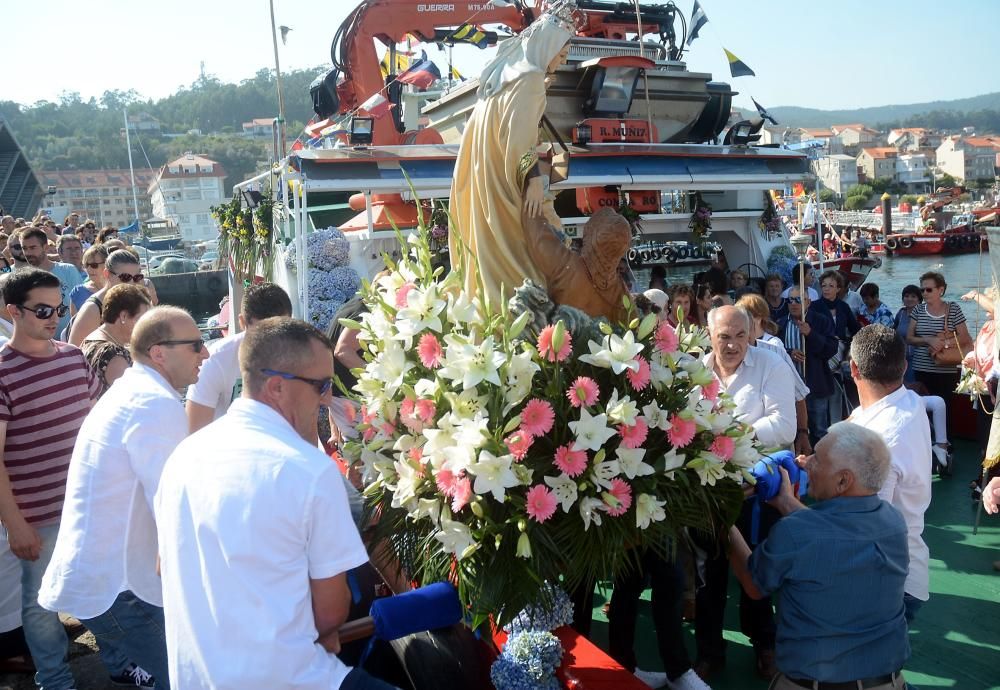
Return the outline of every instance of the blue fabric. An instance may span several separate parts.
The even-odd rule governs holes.
[[[809,433],[811,438],[814,443],[825,436],[831,423],[831,406],[835,398],[832,393],[825,396],[820,396],[810,393],[806,399],[806,403]]]
[[[767,539],[752,552],[748,565],[754,582],[763,594],[777,593],[776,661],[778,669],[790,677],[828,682],[843,682],[887,674],[900,670],[910,654],[904,611],[904,586],[908,565],[906,525],[901,515],[891,505],[874,496],[833,498],[787,515],[772,528]]]
[[[86,301],[86,300],[95,293],[82,284],[72,289],[69,294],[69,300],[78,312]]]
[[[757,462],[751,471],[757,481],[756,488],[756,496],[763,501],[769,501],[778,494],[781,488],[782,478],[778,468],[783,466],[788,473],[791,483],[798,483],[800,470],[791,451],[784,450],[773,453]]]
[[[391,685],[371,675],[365,671],[359,668],[353,668],[348,674],[339,686],[339,690],[400,690],[395,686]]]
[[[370,612],[375,624],[375,638],[390,641],[417,632],[436,629],[453,625],[462,619],[462,608],[455,587],[449,583],[439,582],[394,596],[380,599],[373,602]]]
[[[852,309],[843,299],[838,299],[831,301],[822,298],[818,301],[814,302],[810,305],[810,310],[819,310],[829,317],[833,323],[835,336],[846,343],[861,328]]]
[[[111,644],[127,653],[131,660],[156,678],[156,690],[169,690],[167,654],[163,609],[141,600],[128,590],[119,594],[109,610],[93,618],[80,621],[94,634],[100,648]]]
[[[905,618],[908,626],[912,625],[920,608],[921,608],[924,602],[909,594],[904,594]]]

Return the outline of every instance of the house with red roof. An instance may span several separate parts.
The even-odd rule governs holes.
[[[991,135],[975,136],[956,136],[945,137],[936,151],[936,156],[938,169],[961,181],[970,182],[974,180],[993,179],[996,175],[997,154],[1000,153],[1000,136]]]

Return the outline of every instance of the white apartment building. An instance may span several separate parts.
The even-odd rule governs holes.
[[[829,189],[842,197],[846,196],[847,190],[854,185],[858,184],[857,163],[854,157],[842,153],[822,157],[812,162],[813,171],[825,188]]]
[[[153,215],[157,218],[168,220],[178,226],[182,240],[187,243],[215,239],[218,234],[218,229],[210,214],[210,208],[223,202],[225,198],[224,183],[226,173],[220,164],[206,157],[188,152],[181,157],[164,165],[148,189],[152,204]]]
[[[996,156],[1000,151],[1000,137],[990,136],[977,136],[971,137],[951,136],[945,138],[937,149],[937,168],[960,181],[969,182],[979,179],[993,179],[995,175]]]
[[[54,220],[60,221],[72,212],[77,212],[82,219],[92,220],[100,227],[108,225],[124,228],[135,220],[135,207],[132,191],[132,177],[128,169],[112,169],[108,170],[85,170],[45,171],[40,175],[43,186],[55,186],[55,193],[43,201],[44,208]],[[138,168],[134,170],[139,217],[141,221],[148,219],[151,213],[151,201],[146,189],[155,176],[154,169]]]
[[[905,185],[909,193],[923,193],[931,190],[931,173],[929,163],[925,154],[916,154],[900,154],[895,160],[895,182]]]

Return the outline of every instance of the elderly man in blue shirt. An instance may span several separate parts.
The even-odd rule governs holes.
[[[826,436],[815,446],[815,454],[800,460],[809,477],[809,494],[817,501],[810,510],[796,499],[784,468],[782,491],[771,503],[786,516],[773,527],[767,539],[751,552],[737,529],[730,530],[732,568],[750,597],[777,594],[778,612],[776,647],[779,673],[770,690],[843,690],[861,688],[873,690],[903,689],[906,685],[900,670],[910,654],[904,611],[904,588],[908,567],[907,527],[900,513],[877,495],[890,469],[890,453],[883,440],[874,432],[846,421],[831,426]]]

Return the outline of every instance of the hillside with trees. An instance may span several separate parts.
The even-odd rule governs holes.
[[[953,129],[969,126],[974,126],[985,131],[1000,131],[1000,92],[961,99],[910,104],[890,105],[853,109],[824,110],[791,106],[780,106],[768,108],[769,112],[785,126],[817,128],[846,123],[859,123],[874,127],[920,126]],[[743,109],[752,113],[753,107]]]
[[[0,100],[0,115],[8,121],[20,144],[36,169],[49,170],[128,168],[128,153],[123,132],[123,110],[127,108],[130,114],[148,113],[160,121],[161,134],[141,133],[132,137],[134,165],[146,168],[146,155],[153,169],[189,150],[204,154],[220,162],[228,172],[227,188],[253,174],[261,161],[266,161],[270,153],[270,140],[254,140],[242,136],[242,123],[254,118],[273,117],[277,112],[276,87],[273,72],[263,68],[256,75],[237,84],[225,83],[211,76],[203,77],[168,97],[156,101],[143,99],[136,91],[107,91],[98,99],[83,100],[77,92],[63,92],[58,102],[42,101],[28,106]],[[283,73],[289,138],[294,138],[312,115],[309,86],[321,68]],[[203,134],[187,134],[198,130]]]

